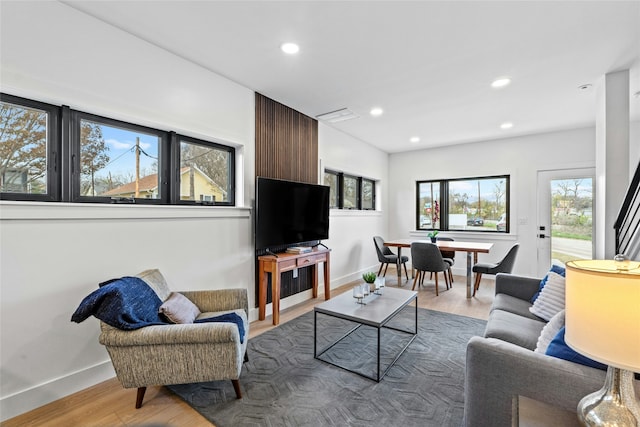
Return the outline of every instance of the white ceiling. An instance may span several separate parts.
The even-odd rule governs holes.
[[[640,98],[632,95],[640,90],[640,1],[531,1],[287,1],[70,1],[63,2],[310,116],[349,107],[359,118],[330,125],[390,153],[446,145],[588,126],[595,124],[596,91],[605,73],[631,68],[630,101],[633,120],[640,120]],[[289,40],[301,45],[297,56],[286,56],[278,47]],[[498,90],[490,88],[491,80],[503,76],[512,77],[512,85]],[[373,106],[384,108],[384,115],[374,118],[368,114]],[[499,128],[504,121],[515,125],[506,131]],[[592,90],[580,91],[579,85],[592,84]],[[420,143],[408,142],[411,136],[420,136]]]

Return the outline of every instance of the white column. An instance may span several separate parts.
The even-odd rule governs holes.
[[[616,219],[629,183],[629,157],[630,153],[629,142],[630,113],[629,106],[629,70],[624,70],[605,75],[598,86],[597,101],[596,130],[596,204],[595,217],[596,225],[595,229],[596,259],[612,259],[615,254],[615,237],[613,226]]]

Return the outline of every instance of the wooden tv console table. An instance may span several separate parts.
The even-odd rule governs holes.
[[[264,320],[266,313],[267,290],[268,284],[267,273],[271,273],[272,283],[272,292],[273,324],[278,326],[279,322],[280,288],[281,273],[299,268],[308,267],[312,267],[313,271],[312,276],[313,294],[313,298],[317,298],[318,292],[318,271],[317,264],[323,262],[324,264],[324,290],[325,300],[330,299],[330,249],[319,248],[315,248],[310,252],[301,254],[281,253],[277,255],[264,255],[258,257],[259,263],[259,320]]]

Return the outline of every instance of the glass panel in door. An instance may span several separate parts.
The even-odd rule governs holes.
[[[540,196],[541,205],[540,222],[538,233],[539,262],[538,268],[539,274],[544,274],[553,262],[563,262],[578,259],[591,259],[593,255],[593,177],[589,174],[589,170],[571,170],[567,171],[547,171],[539,173],[540,191],[547,193]]]

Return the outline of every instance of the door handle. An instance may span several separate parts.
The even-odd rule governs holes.
[[[552,237],[544,234],[539,234],[538,237],[542,239],[546,238],[550,238]]]

